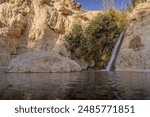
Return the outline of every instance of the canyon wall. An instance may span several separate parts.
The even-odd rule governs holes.
[[[21,54],[22,54],[33,51],[41,51],[39,50],[48,51],[52,51],[61,55],[68,58],[70,57],[70,54],[64,45],[65,45],[64,35],[69,32],[70,29],[73,24],[78,20],[83,24],[85,25],[82,26],[86,26],[88,23],[98,12],[86,12],[82,10],[80,10],[81,4],[73,2],[75,1],[73,0],[1,0],[0,3],[0,67],[7,67],[9,62],[14,58]]]
[[[126,32],[126,34],[123,41],[115,63],[116,71],[134,71],[143,70],[145,71],[150,69],[150,0],[149,0],[145,3],[143,3],[136,6],[136,7],[130,15],[130,25]]]

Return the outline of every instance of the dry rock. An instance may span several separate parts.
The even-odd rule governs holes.
[[[123,41],[115,63],[116,70],[122,71],[127,70],[132,71],[146,69],[150,69],[150,3],[148,0],[148,2],[137,5],[132,14],[130,14],[130,26],[127,31],[125,37]]]
[[[68,33],[70,30],[73,24],[78,20],[84,25],[82,26],[87,26],[88,22],[99,12],[88,12],[80,10],[81,5],[77,3],[74,2],[74,0],[0,0],[0,55],[0,67],[7,67],[10,60],[16,57],[21,54],[28,52],[31,52],[35,50],[40,51],[40,50],[54,52],[62,55],[69,58],[70,54],[70,53],[65,46],[65,44],[64,35]],[[76,17],[80,15],[84,15],[81,17]],[[83,19],[83,16],[87,18]],[[87,20],[84,19],[89,19]]]
[[[39,51],[33,51],[35,52],[31,52],[24,54],[20,55],[11,61],[9,65],[9,69],[8,72],[72,72],[81,71],[81,67],[74,61],[64,57],[60,55],[53,52]]]

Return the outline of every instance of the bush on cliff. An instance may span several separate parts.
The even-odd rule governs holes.
[[[126,21],[127,16],[126,13],[114,11],[110,10],[103,13],[98,14],[89,24],[89,26],[83,32],[81,24],[79,23],[73,26],[72,30],[69,34],[65,36],[65,38],[68,43],[68,47],[71,52],[72,59],[74,59],[74,57],[78,57],[79,59],[81,57],[88,62],[89,62],[92,60],[94,60],[95,64],[95,68],[101,69],[105,67],[110,57],[111,53],[112,50],[121,32],[125,30],[127,25],[127,19]]]
[[[83,44],[82,43],[85,39],[84,33],[82,27],[80,23],[75,23],[72,27],[72,29],[69,34],[68,33],[65,37],[66,42],[67,40],[67,47],[68,49],[71,53],[72,59],[79,58],[82,56],[82,48]]]
[[[106,65],[110,57],[111,53],[112,50],[121,32],[125,30],[127,25],[127,20],[125,20],[126,16],[126,14],[122,12],[119,12],[110,10],[103,13],[98,14],[98,16],[93,19],[87,28],[85,32],[85,36],[87,40],[90,44],[90,50],[88,54],[91,55],[95,62],[95,67],[102,68],[104,68]]]

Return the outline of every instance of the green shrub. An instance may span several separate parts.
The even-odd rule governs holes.
[[[123,12],[119,12],[111,10],[103,13],[98,14],[98,16],[92,21],[91,22],[87,28],[85,32],[85,36],[88,41],[89,45],[89,53],[86,54],[89,55],[90,55],[90,60],[91,58],[96,62],[95,67],[102,68],[104,68],[106,65],[110,57],[111,53],[112,50],[116,42],[119,37],[120,33],[125,30],[126,30],[127,22],[127,15]]]
[[[72,28],[71,32],[67,35],[65,36],[65,40],[66,40],[68,44],[67,43],[67,48],[68,48],[72,55],[72,58],[79,58],[81,56],[82,44],[83,40],[85,40],[84,31],[83,33],[82,27],[80,23],[75,23],[72,27]]]
[[[77,58],[81,58],[81,57],[88,62],[89,62],[92,60],[94,60],[95,64],[95,68],[101,69],[105,67],[110,57],[111,53],[112,50],[119,36],[122,31],[126,30],[127,22],[127,17],[126,13],[114,11],[110,10],[103,13],[98,14],[90,23],[88,27],[87,27],[84,32],[80,23],[74,25],[71,32],[67,35],[65,37],[66,41],[67,41],[69,46],[68,47],[71,52],[72,58],[73,59],[79,57]]]

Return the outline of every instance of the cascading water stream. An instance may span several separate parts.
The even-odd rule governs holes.
[[[110,59],[105,69],[101,70],[104,71],[110,71],[110,70],[115,59],[118,51],[121,43],[123,39],[124,33],[126,32],[122,32],[120,35],[120,36],[113,49],[112,52]]]

